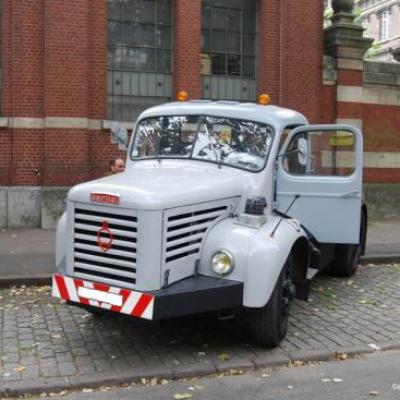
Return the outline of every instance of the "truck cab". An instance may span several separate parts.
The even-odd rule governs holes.
[[[127,150],[126,168],[124,172],[75,186],[68,193],[66,210],[57,226],[56,271],[53,278],[53,295],[95,313],[110,311],[153,320],[211,311],[243,314],[250,336],[260,345],[277,346],[286,334],[290,305],[295,296],[306,301],[311,278],[325,268],[336,275],[349,276],[354,273],[365,245],[367,212],[362,202],[362,135],[355,127],[341,125],[309,125],[303,114],[275,106],[233,102],[199,100],[169,103],[148,109],[139,116]]]

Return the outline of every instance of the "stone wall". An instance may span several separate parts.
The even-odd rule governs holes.
[[[33,187],[25,186],[21,187],[15,186],[10,187],[0,186],[0,228],[21,228],[40,227],[44,229],[55,229],[57,222],[59,218],[65,210],[68,188],[64,187]]]
[[[400,63],[394,62],[389,63],[372,61],[364,61],[364,55],[373,41],[363,36],[363,28],[353,23],[354,15],[347,12],[339,11],[332,17],[332,25],[325,30],[325,51],[323,75],[324,85],[324,115],[327,122],[347,123],[357,126],[362,130],[364,138],[364,168],[365,198],[372,218],[393,217],[400,217],[400,203],[399,199],[400,189]]]

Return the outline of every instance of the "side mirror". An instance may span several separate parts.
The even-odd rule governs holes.
[[[298,161],[300,165],[305,166],[306,166],[309,158],[308,149],[308,143],[306,139],[304,138],[299,138],[298,143],[297,154],[298,152]]]
[[[128,133],[126,128],[119,124],[119,123],[116,122],[111,125],[110,131],[111,129],[111,143],[116,144],[118,144],[119,149],[122,150],[126,151],[128,148]]]

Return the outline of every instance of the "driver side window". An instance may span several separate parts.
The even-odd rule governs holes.
[[[286,150],[282,161],[284,170],[289,174],[298,175],[331,176],[349,176],[355,171],[356,155],[355,148],[356,138],[353,132],[341,130],[342,131],[317,131],[301,132],[293,136]]]

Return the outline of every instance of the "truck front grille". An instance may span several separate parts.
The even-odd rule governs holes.
[[[193,211],[180,213],[168,216],[167,221],[165,251],[165,263],[170,263],[176,260],[190,256],[199,253],[203,239],[208,228],[213,224],[215,220],[227,213],[228,205],[212,206],[196,205]]]
[[[103,282],[125,287],[134,288],[136,281],[137,235],[138,220],[135,212],[107,207],[98,207],[94,208],[79,204],[75,209],[74,234],[74,275],[86,279]],[[112,235],[112,242],[110,248],[102,249],[100,245],[108,243],[111,239],[110,230]]]

